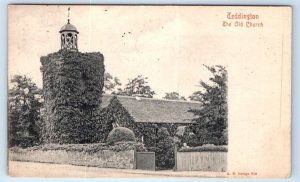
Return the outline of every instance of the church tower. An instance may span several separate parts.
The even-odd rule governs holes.
[[[60,51],[49,54],[40,58],[41,64],[41,71],[43,75],[43,94],[45,110],[44,119],[43,119],[45,128],[42,140],[46,143],[58,143],[62,144],[71,143],[89,143],[102,141],[102,135],[99,131],[99,127],[101,123],[100,119],[102,90],[104,85],[104,56],[99,52],[91,52],[83,53],[78,50],[78,32],[75,26],[70,23],[69,14],[68,17],[68,22],[59,30],[61,42]]]
[[[66,24],[60,29],[59,34],[60,32],[61,42],[61,50],[65,49],[73,51],[78,51],[78,36],[79,32],[77,30],[75,26],[70,23],[70,7],[68,10],[68,19],[67,24]]]

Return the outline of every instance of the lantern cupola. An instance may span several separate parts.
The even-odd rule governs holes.
[[[68,12],[68,19],[67,24],[63,25],[59,32],[60,33],[61,41],[61,49],[65,49],[73,51],[78,51],[78,36],[79,32],[78,32],[76,27],[70,23],[69,13],[70,9],[69,7]]]

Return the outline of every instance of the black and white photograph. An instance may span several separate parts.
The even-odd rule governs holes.
[[[8,5],[8,174],[15,177],[136,178],[200,177],[287,177],[290,173],[290,51],[290,9],[286,7],[165,6],[136,5]],[[272,19],[279,11],[282,17]]]

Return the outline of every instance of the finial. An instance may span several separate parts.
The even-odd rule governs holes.
[[[68,25],[70,22],[70,7],[68,7]]]

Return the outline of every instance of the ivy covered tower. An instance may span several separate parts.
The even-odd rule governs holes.
[[[96,142],[101,139],[97,138],[99,132],[97,128],[97,122],[99,122],[99,116],[102,93],[104,82],[104,56],[99,52],[82,53],[78,51],[78,32],[75,26],[70,23],[69,16],[68,21],[60,30],[61,47],[58,52],[51,53],[46,56],[42,56],[40,59],[42,65],[41,70],[43,77],[43,88],[44,104],[45,108],[43,121],[44,123],[43,139],[45,143],[85,143]]]

